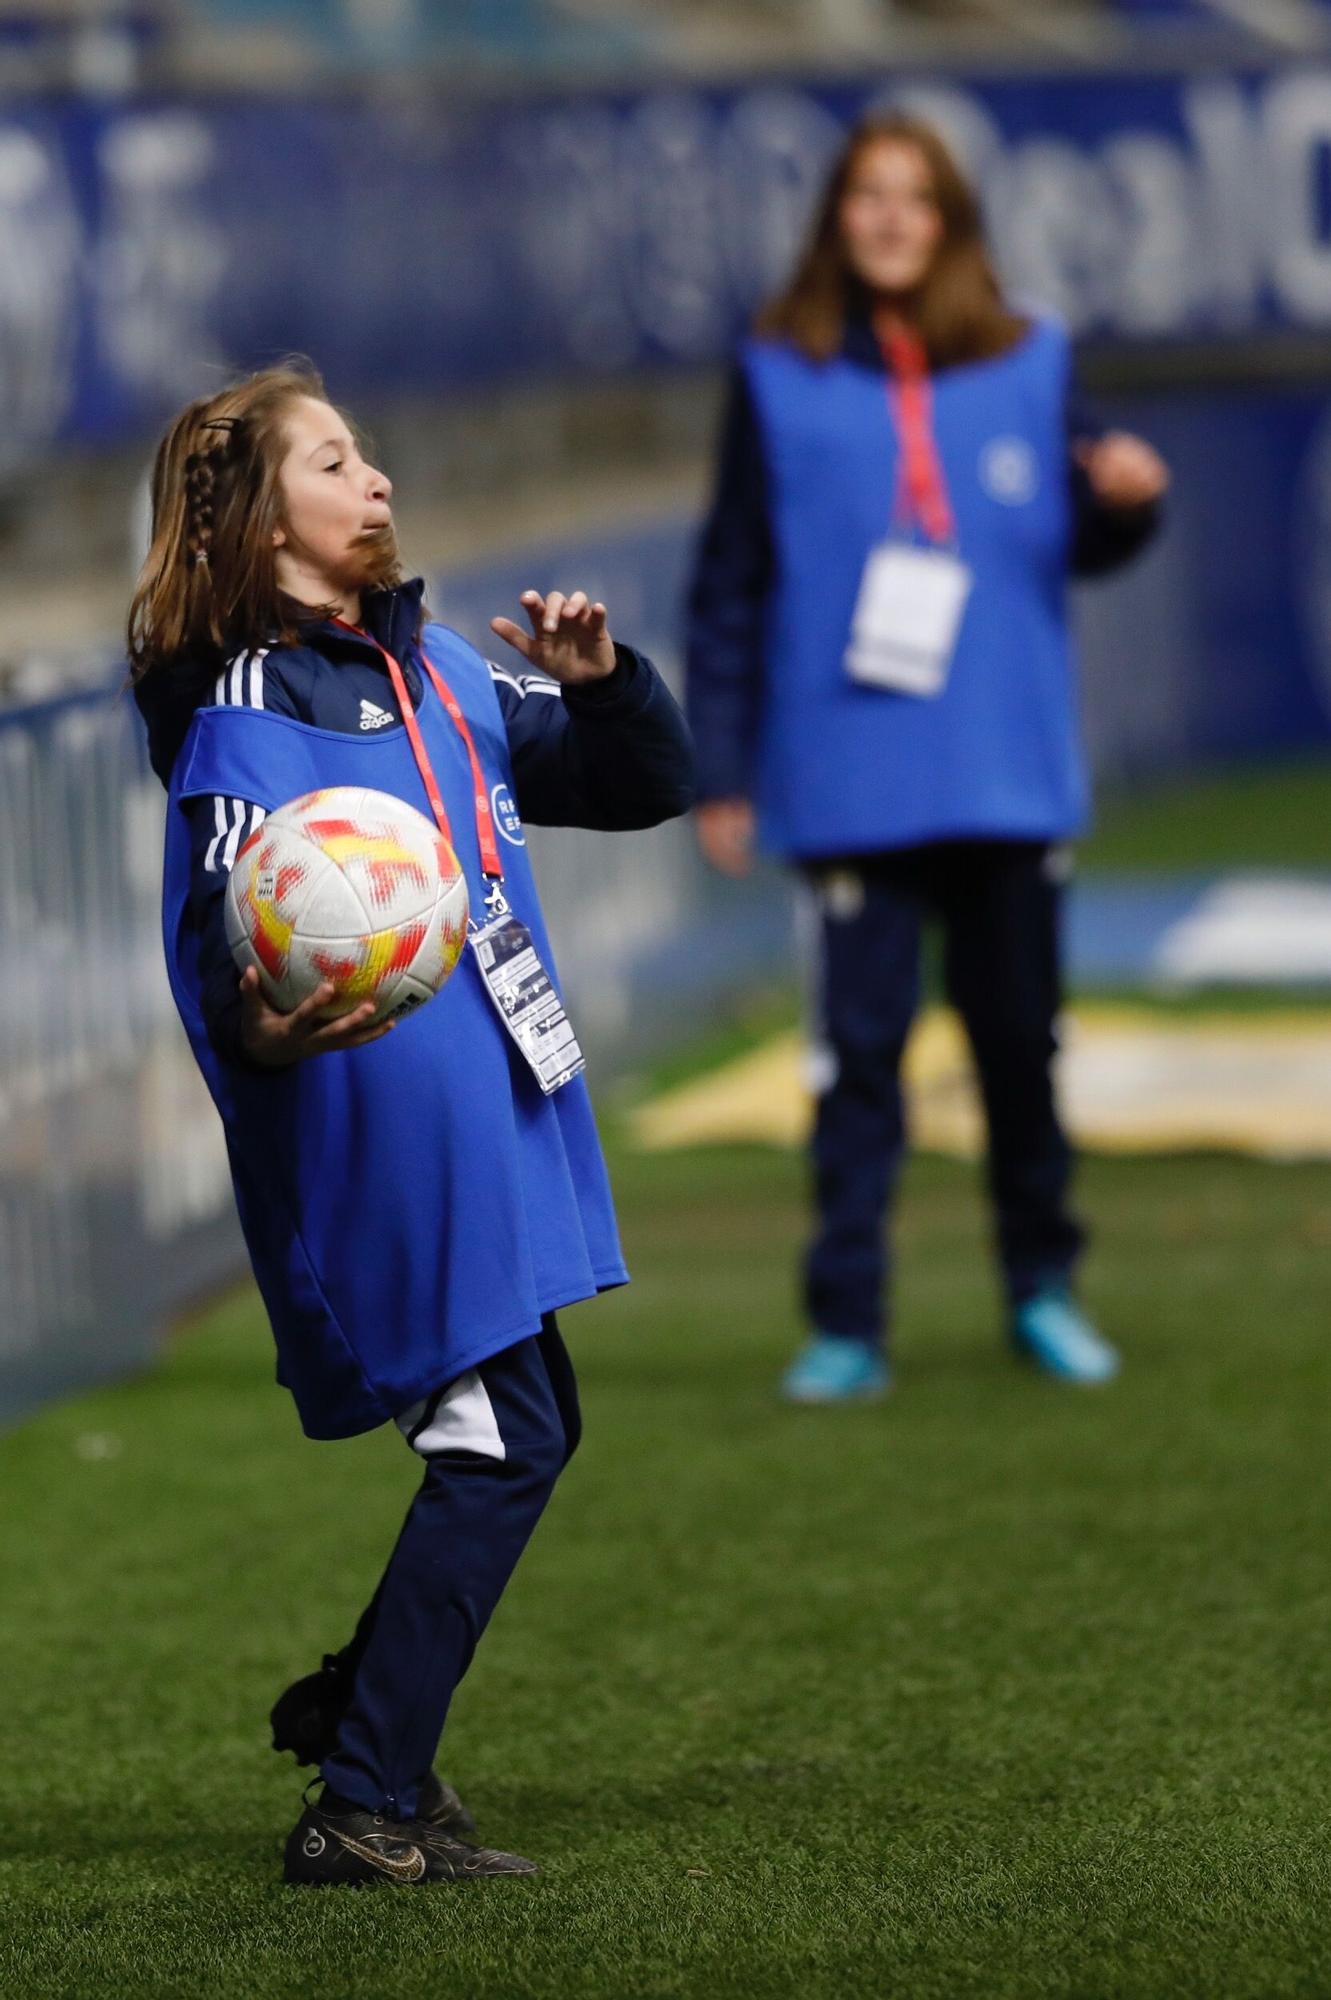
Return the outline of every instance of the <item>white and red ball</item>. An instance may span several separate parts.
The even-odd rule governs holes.
[[[465,879],[450,844],[431,821],[395,796],[359,787],[334,787],[305,794],[271,813],[240,849],[226,889],[225,914],[228,941],[239,968],[255,965],[270,1005],[288,1013],[326,981],[335,989],[327,1014],[342,1014],[372,998],[376,1020],[400,1016],[434,996],[452,972],[466,943],[469,900]]]

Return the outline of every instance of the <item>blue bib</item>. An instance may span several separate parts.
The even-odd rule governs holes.
[[[1070,523],[1065,415],[1069,351],[1061,328],[1038,322],[1015,350],[995,360],[947,369],[933,378],[934,431],[956,521],[958,548],[974,579],[945,691],[930,699],[858,685],[845,672],[844,655],[866,558],[891,528],[898,477],[898,444],[882,373],[845,359],[818,365],[787,345],[754,340],[743,355],[764,442],[775,551],[775,580],[768,605],[757,801],[766,845],[798,859],[879,850],[951,838],[1060,838],[1080,830],[1086,814],[1087,790],[1065,604]]]
[[[278,1379],[293,1392],[306,1433],[326,1439],[372,1429],[484,1358],[538,1332],[543,1314],[626,1281],[605,1168],[584,1081],[578,1077],[546,1099],[498,1018],[469,948],[441,993],[376,1043],[263,1073],[226,1061],[213,1049],[200,1011],[196,937],[189,915],[189,831],[182,803],[198,795],[236,796],[269,810],[320,787],[354,785],[388,792],[429,813],[425,793],[403,725],[364,737],[331,732],[248,707],[199,710],[171,773],[165,850],[164,938],[172,989],[190,1042],[224,1122],[241,1224],[278,1347]],[[491,788],[512,786],[506,731],[487,665],[460,636],[431,625],[424,648],[459,700]],[[469,762],[462,740],[427,679],[417,715],[477,914],[484,896]],[[497,814],[507,897],[556,976],[519,820],[500,791]]]

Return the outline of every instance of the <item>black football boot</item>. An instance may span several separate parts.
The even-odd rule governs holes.
[[[339,1724],[351,1697],[351,1677],[336,1655],[326,1655],[321,1669],[291,1684],[278,1699],[270,1713],[273,1749],[277,1752],[293,1751],[299,1765],[319,1765],[332,1753]],[[422,1783],[416,1817],[454,1836],[474,1834],[476,1822],[455,1791],[431,1770]]]
[[[532,1876],[540,1873],[536,1864],[519,1856],[480,1847],[420,1818],[400,1822],[364,1810],[325,1789],[318,1803],[307,1805],[285,1844],[284,1879],[289,1884],[316,1886],[383,1884],[414,1886],[506,1876]]]

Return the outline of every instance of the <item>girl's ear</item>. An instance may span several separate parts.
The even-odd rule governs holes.
[[[274,548],[284,546],[287,538],[284,530],[280,526],[274,528],[272,532],[272,544]]]

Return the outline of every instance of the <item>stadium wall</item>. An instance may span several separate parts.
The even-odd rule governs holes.
[[[1331,223],[1326,196],[1331,135],[1331,70],[1299,66],[1259,73],[1003,76],[611,91],[468,101],[404,89],[375,96],[146,100],[118,106],[59,100],[10,105],[0,123],[0,475],[58,443],[137,439],[224,367],[294,349],[316,353],[340,397],[422,391],[457,397],[485,381],[600,375],[718,361],[751,308],[784,268],[845,122],[874,100],[912,103],[951,131],[982,187],[1001,264],[1014,291],[1064,315],[1080,339],[1121,344],[1307,336],[1331,323]]]

